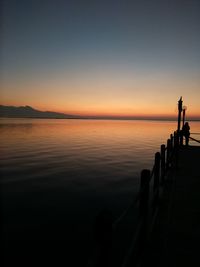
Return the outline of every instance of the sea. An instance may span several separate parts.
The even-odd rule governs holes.
[[[1,176],[0,180],[1,206],[1,231],[2,237],[1,248],[4,252],[4,266],[13,266],[18,263],[22,266],[80,266],[86,266],[92,245],[94,220],[101,210],[106,209],[112,213],[113,220],[117,219],[130,204],[139,190],[141,169],[152,169],[156,152],[160,150],[160,144],[166,144],[167,140],[177,127],[177,121],[129,120],[51,119],[44,119],[0,118],[0,166]],[[191,137],[200,139],[200,122],[190,121]],[[191,141],[189,145],[199,145]]]

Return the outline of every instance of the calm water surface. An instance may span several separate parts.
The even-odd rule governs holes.
[[[58,249],[55,257],[66,256],[66,263],[69,256],[79,254],[91,234],[92,225],[95,217],[101,209],[105,207],[111,210],[115,219],[131,201],[138,189],[140,172],[144,168],[152,168],[154,155],[158,151],[161,144],[165,143],[170,134],[176,129],[176,122],[148,121],[92,120],[15,119],[0,119],[1,140],[0,145],[1,157],[1,207],[3,239],[3,245],[7,251],[15,251],[16,245],[20,251],[25,250],[27,257],[32,257],[34,252],[33,248],[28,252],[25,245],[37,247],[37,255],[43,255],[46,261],[47,254],[44,254],[42,247],[49,247],[49,252],[55,251],[55,245]],[[190,122],[191,132],[200,133],[200,122]],[[21,261],[27,258],[18,252],[15,256]],[[70,249],[59,245],[62,240]],[[198,139],[200,135],[192,135]]]

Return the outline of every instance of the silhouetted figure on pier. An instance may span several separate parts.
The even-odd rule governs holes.
[[[189,142],[190,132],[190,127],[188,122],[187,122],[183,125],[182,130],[183,137],[184,135],[185,137],[186,146],[188,146]]]

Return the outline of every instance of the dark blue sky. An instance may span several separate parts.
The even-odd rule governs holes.
[[[199,51],[200,43],[200,0],[169,0],[157,1],[153,0],[123,1],[114,0],[100,1],[90,0],[92,1],[78,0],[69,1],[59,0],[5,0],[2,5],[2,58],[3,74],[5,85],[15,91],[14,86],[7,85],[23,80],[40,79],[62,73],[75,73],[78,80],[82,75],[86,78],[85,70],[92,71],[97,68],[98,72],[97,76],[102,78],[104,74],[99,72],[99,68],[125,77],[130,70],[139,75],[145,75],[150,72],[157,73],[161,71],[166,74],[176,73],[179,80],[181,76],[199,74],[200,66],[200,55]],[[69,88],[65,90],[70,95]],[[9,99],[8,95],[5,99]]]

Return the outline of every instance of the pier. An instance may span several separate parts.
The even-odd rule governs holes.
[[[149,266],[150,263],[156,266],[200,266],[199,246],[200,234],[200,173],[199,169],[200,157],[200,146],[191,146],[187,147],[182,147],[179,152],[179,161],[178,168],[175,170],[170,172],[165,190],[161,198],[162,203],[158,214],[156,223],[152,232],[139,266]]]
[[[112,221],[108,210],[101,213],[96,220],[95,227],[95,240],[92,254],[89,259],[88,266],[102,266],[129,267],[133,266],[140,267],[146,267],[150,265],[157,266],[200,266],[199,246],[200,234],[200,173],[199,169],[200,159],[200,146],[188,145],[181,131],[181,119],[183,111],[183,122],[185,119],[185,112],[182,106],[182,98],[179,99],[178,106],[178,126],[176,131],[170,135],[166,143],[161,145],[160,151],[156,152],[154,165],[151,170],[146,169],[141,171],[140,186],[140,190],[128,208],[122,213],[120,217]],[[190,140],[195,141],[198,145],[200,141],[190,136]]]

